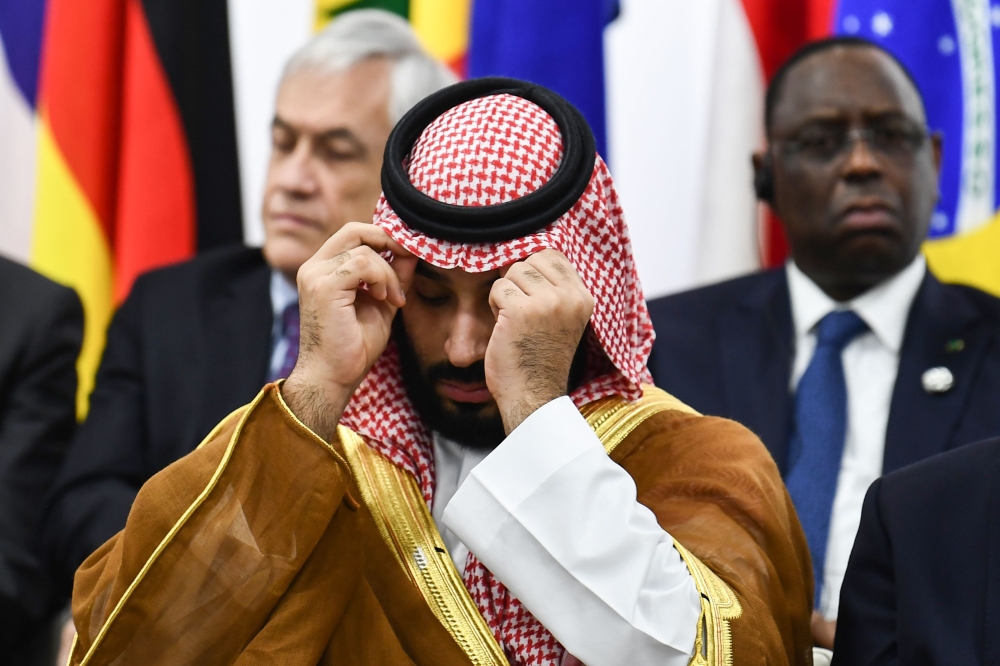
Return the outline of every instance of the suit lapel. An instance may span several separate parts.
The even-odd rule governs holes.
[[[728,410],[727,416],[745,425],[761,438],[780,468],[784,469],[791,414],[789,383],[793,353],[793,331],[790,301],[785,270],[779,269],[765,274],[734,306],[720,313],[717,329]]]
[[[272,315],[270,297],[270,269],[256,250],[259,263],[235,276],[218,276],[218,289],[207,302],[203,314],[206,331],[206,371],[203,395],[203,420],[202,429],[211,427],[232,410],[249,401],[265,383],[270,354]]]
[[[950,448],[950,440],[969,397],[979,365],[989,345],[990,330],[976,308],[959,290],[942,285],[929,271],[917,294],[909,315],[900,356],[900,363],[891,403],[886,439],[883,473],[887,473]],[[927,369],[940,366],[947,367],[954,375],[954,385],[948,392],[933,394],[923,389],[922,376]],[[961,351],[950,351],[946,348],[950,341],[959,341],[962,346]]]

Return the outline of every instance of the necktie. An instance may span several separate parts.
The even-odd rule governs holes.
[[[812,558],[815,583],[815,600],[819,604],[832,509],[846,436],[847,418],[847,395],[841,352],[851,340],[868,328],[854,311],[836,311],[828,314],[820,321],[815,352],[797,387],[795,395],[795,422],[789,449],[789,463],[786,485],[803,526]]]
[[[271,374],[268,381],[275,381],[282,378],[287,378],[294,367],[296,362],[299,348],[300,327],[298,302],[287,305],[282,315],[282,324],[281,339],[287,343],[285,355],[280,365]]]

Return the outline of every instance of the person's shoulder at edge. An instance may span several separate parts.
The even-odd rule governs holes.
[[[235,276],[268,266],[259,247],[250,247],[240,244],[231,244],[202,252],[190,259],[148,271],[137,278],[137,282],[147,286],[152,285],[176,286],[190,280],[199,281],[205,278],[223,278],[227,276]]]
[[[1000,321],[1000,297],[975,287],[967,285],[939,281],[948,299],[964,299],[983,315],[992,320]],[[933,272],[929,270],[929,275],[934,276]]]
[[[200,253],[190,259],[151,270],[138,276],[125,301],[145,312],[150,303],[155,304],[153,311],[155,320],[160,321],[189,312],[192,307],[199,307],[214,294],[224,292],[232,285],[258,273],[270,272],[260,248],[233,244]]]
[[[1000,458],[1000,438],[991,438],[954,449],[923,460],[888,474],[880,479],[878,492],[880,499],[909,497],[930,498],[935,496],[935,489],[943,488],[970,474],[980,476],[994,473],[994,468],[990,463]]]
[[[46,277],[19,262],[0,256],[0,301],[15,303],[28,312],[51,307],[51,302],[66,299],[79,302],[73,290]]]

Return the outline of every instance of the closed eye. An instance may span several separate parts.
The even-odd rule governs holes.
[[[445,294],[443,295],[427,295],[418,290],[417,291],[417,295],[420,301],[432,307],[444,306],[450,299],[450,295]]]

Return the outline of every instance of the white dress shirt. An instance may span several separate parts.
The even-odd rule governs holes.
[[[659,526],[651,510],[637,502],[636,484],[627,472],[609,458],[597,436],[567,396],[551,402],[534,412],[480,463],[472,452],[457,457],[453,448],[436,441],[435,452],[438,483],[433,514],[442,532],[471,549],[480,560],[573,655],[589,666],[629,664],[687,665],[692,653],[701,605],[698,591],[669,534]],[[446,496],[458,478],[458,488],[451,497]],[[458,551],[446,542],[457,561]]]
[[[827,619],[837,619],[840,591],[848,561],[859,526],[863,501],[868,488],[882,473],[886,432],[891,401],[899,365],[900,351],[910,308],[926,272],[926,262],[921,254],[912,263],[896,275],[848,302],[842,303],[831,299],[791,261],[786,266],[795,336],[795,355],[790,387],[793,394],[815,351],[817,325],[824,316],[835,310],[853,310],[867,325],[869,330],[859,335],[844,348],[842,356],[848,401],[846,438],[832,511],[819,611]]]
[[[270,284],[270,297],[273,315],[271,338],[271,353],[268,373],[269,377],[280,370],[287,354],[288,342],[282,334],[283,324],[283,314],[288,305],[298,302],[297,284],[288,280],[280,271],[272,270]]]

